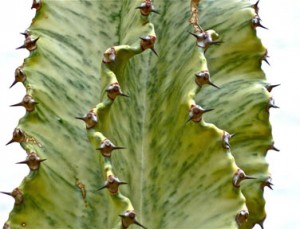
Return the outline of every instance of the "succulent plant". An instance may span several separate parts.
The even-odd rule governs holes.
[[[36,9],[36,14],[29,28],[22,33],[25,37],[24,44],[18,48],[27,48],[31,53],[16,70],[12,88],[17,83],[22,83],[27,91],[22,101],[11,106],[23,106],[27,112],[20,120],[8,144],[19,143],[27,153],[26,159],[18,163],[29,165],[30,172],[19,186],[10,192],[2,192],[15,198],[15,203],[4,228],[166,228],[251,228],[256,224],[262,225],[266,217],[264,194],[264,187],[273,188],[265,157],[268,150],[275,149],[269,117],[269,108],[277,108],[270,93],[273,87],[267,80],[261,68],[262,61],[267,61],[267,50],[256,34],[257,27],[262,27],[258,12],[258,3],[253,5],[245,0],[225,0],[221,2],[208,0],[172,1],[163,0],[125,1],[70,1],[67,5],[64,1],[34,0],[32,7]]]

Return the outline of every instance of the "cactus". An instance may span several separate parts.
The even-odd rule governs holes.
[[[257,27],[264,27],[258,15],[258,3],[253,5],[247,1],[227,0],[221,2],[208,0],[174,1],[151,0],[137,1],[72,1],[67,4],[61,1],[34,0],[32,7],[37,11],[32,24],[23,34],[25,38],[24,44],[18,48],[27,48],[30,54],[16,70],[12,88],[17,83],[22,83],[27,90],[23,100],[11,106],[23,106],[27,112],[20,120],[9,143],[20,143],[28,156],[18,164],[27,164],[30,171],[21,184],[10,192],[2,192],[15,198],[15,204],[3,228],[171,228],[251,228],[256,224],[262,225],[266,217],[264,195],[264,187],[273,188],[265,157],[268,150],[275,149],[269,118],[269,108],[277,108],[270,93],[274,85],[269,84],[261,68],[262,61],[267,61],[267,50],[256,34]]]

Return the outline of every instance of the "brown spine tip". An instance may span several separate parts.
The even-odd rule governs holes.
[[[237,188],[241,187],[240,186],[240,184],[243,180],[250,179],[256,179],[256,178],[246,175],[244,171],[240,169],[238,169],[234,175],[233,178],[233,186]]]
[[[0,192],[0,193],[8,195],[14,198],[15,200],[15,204],[18,205],[22,204],[23,200],[23,195],[22,191],[18,188],[16,188],[11,192]]]
[[[77,119],[84,121],[86,124],[86,128],[88,129],[92,128],[96,126],[98,122],[98,118],[96,113],[92,110],[85,115],[86,116],[80,117],[74,117]]]
[[[116,100],[114,99],[118,96],[130,97],[129,96],[123,93],[120,86],[118,82],[116,82],[110,85],[109,86],[106,90],[108,98],[112,100]]]
[[[144,0],[144,2],[139,6],[135,8],[138,9],[139,9],[141,14],[141,15],[146,16],[150,15],[151,12],[158,14],[159,14],[159,10],[158,12],[152,4],[152,1],[150,0]]]
[[[123,213],[119,215],[121,217],[122,229],[124,229],[128,228],[131,224],[135,224],[141,227],[142,228],[147,229],[147,228],[137,221],[136,213],[132,210],[128,210]]]
[[[237,223],[239,227],[241,227],[243,223],[247,222],[249,216],[249,212],[246,210],[241,210],[236,216],[235,218],[236,222]]]
[[[201,121],[202,119],[202,115],[207,112],[214,110],[212,109],[203,109],[201,106],[193,104],[194,105],[191,105],[189,113],[189,117],[187,121],[186,122],[186,123],[191,120],[196,123]]]
[[[125,149],[125,147],[122,147],[116,146],[108,139],[106,139],[102,141],[99,148],[96,149],[99,150],[100,150],[101,154],[105,157],[111,157],[111,154],[113,150],[121,149]]]
[[[12,88],[16,83],[21,82],[23,83],[26,79],[27,78],[25,73],[23,71],[22,66],[18,67],[15,71],[15,79],[11,86],[9,87]]]
[[[25,95],[23,98],[22,102],[12,105],[10,106],[12,107],[19,106],[23,106],[26,110],[28,112],[33,112],[35,109],[35,105],[39,104],[29,95]]]
[[[33,0],[33,2],[31,8],[32,9],[34,9],[39,10],[41,8],[42,2],[41,1],[43,0]]]
[[[40,159],[37,154],[32,152],[33,153],[31,153],[27,156],[26,160],[16,163],[17,164],[27,164],[31,171],[37,171],[39,169],[41,162],[45,161],[47,159]]]
[[[204,70],[206,71],[201,71],[195,74],[195,80],[196,84],[200,87],[207,84],[208,85],[210,85],[216,88],[221,89],[213,83],[212,83],[210,78],[210,74],[208,70]]]
[[[103,186],[97,190],[103,190],[105,188],[109,189],[107,190],[112,194],[110,195],[114,195],[118,194],[119,190],[119,186],[124,184],[128,184],[125,182],[123,182],[118,179],[119,178],[112,176],[114,175],[109,175],[106,180],[104,186]]]
[[[25,142],[26,138],[24,131],[18,128],[15,128],[13,132],[13,136],[12,139],[5,145],[8,145],[14,142],[19,142],[17,143]]]

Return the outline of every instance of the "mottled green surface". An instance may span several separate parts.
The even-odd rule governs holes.
[[[141,1],[88,1],[72,1],[67,4],[59,1],[44,1],[29,30],[34,37],[39,37],[38,48],[25,60],[24,69],[28,79],[25,83],[28,93],[39,103],[35,111],[27,114],[20,121],[18,126],[38,142],[21,143],[25,149],[37,152],[41,158],[47,158],[38,172],[31,172],[24,180],[20,186],[24,194],[24,203],[14,207],[8,221],[12,228],[20,228],[24,222],[28,228],[114,228],[121,223],[119,214],[128,208],[123,206],[105,190],[96,191],[105,182],[104,160],[96,149],[99,145],[100,132],[114,143],[128,149],[115,151],[111,157],[114,175],[130,184],[120,187],[122,194],[130,199],[139,221],[148,228],[236,228],[235,216],[240,210],[245,209],[245,195],[250,217],[245,227],[250,228],[265,217],[263,194],[261,183],[268,175],[265,153],[272,143],[271,131],[267,109],[270,96],[264,87],[266,78],[260,68],[260,63],[265,50],[251,25],[251,19],[255,13],[247,1],[228,0],[221,4],[215,1],[201,1],[200,12],[200,24],[205,29],[213,29],[220,34],[221,45],[209,47],[204,56],[202,49],[196,47],[195,40],[187,31],[193,31],[188,22],[190,15],[190,1],[156,1],[155,5],[161,15],[151,15],[150,19],[154,26],[157,38],[155,45],[159,58],[148,50],[127,60],[130,55],[118,54],[116,63],[109,66],[101,64],[102,54],[107,48],[118,45],[127,45],[135,49],[139,47],[139,37],[153,33],[152,26],[135,8]],[[122,90],[131,97],[118,97],[112,104],[103,91],[110,82],[106,76],[114,72]],[[86,132],[84,123],[73,118],[88,112],[103,101],[106,108],[98,110],[99,124]],[[204,119],[200,123],[186,122],[193,99],[204,108],[215,108],[211,112],[204,114]],[[207,85],[200,88],[194,83],[194,74],[208,67],[212,80],[220,89]],[[232,186],[232,177],[238,167],[259,179],[243,182],[240,190]],[[223,149],[223,130],[237,134],[231,141],[231,150]],[[87,194],[85,200],[76,184],[78,178],[85,186]]]

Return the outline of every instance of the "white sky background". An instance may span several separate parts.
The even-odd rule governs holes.
[[[273,134],[276,146],[281,152],[269,151],[267,158],[269,162],[274,184],[273,191],[266,189],[265,195],[267,202],[266,206],[268,215],[265,224],[265,229],[290,229],[300,228],[300,215],[298,206],[300,202],[300,181],[299,177],[300,149],[299,145],[300,129],[300,90],[299,69],[300,37],[299,33],[300,23],[300,1],[292,0],[281,1],[277,0],[260,0],[260,15],[262,22],[269,30],[258,29],[263,42],[269,51],[271,66],[263,65],[270,83],[282,85],[272,91],[276,104],[281,108],[271,110],[271,119],[273,126]],[[0,7],[0,26],[1,30],[0,41],[0,141],[0,191],[11,191],[20,184],[29,171],[26,165],[16,165],[15,163],[24,160],[26,156],[19,144],[4,145],[11,139],[13,130],[25,112],[23,108],[16,107],[10,108],[9,105],[20,102],[25,94],[25,88],[20,84],[16,84],[12,89],[8,89],[14,80],[14,70],[23,63],[23,59],[28,56],[28,52],[24,50],[16,50],[15,48],[23,44],[24,38],[20,33],[25,31],[29,26],[36,10],[30,10],[32,0],[1,0]],[[5,195],[0,195],[0,228],[4,224],[15,200]]]

